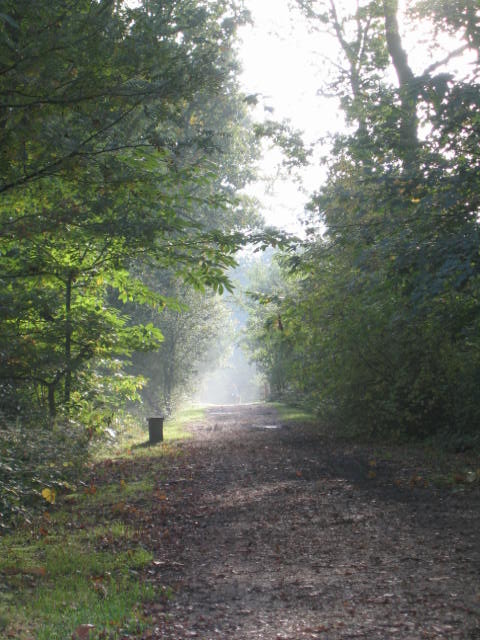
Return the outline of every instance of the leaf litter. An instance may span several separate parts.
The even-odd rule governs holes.
[[[345,443],[305,425],[282,425],[281,429],[260,428],[279,423],[274,410],[266,405],[216,407],[202,422],[191,426],[193,437],[170,448],[156,475],[157,457],[134,458],[97,467],[92,486],[100,487],[105,482],[140,480],[143,474],[156,474],[152,492],[140,492],[111,507],[114,517],[123,519],[135,532],[135,541],[153,553],[155,560],[137,577],[156,587],[157,598],[142,605],[148,628],[134,637],[144,640],[181,640],[185,638],[250,640],[351,639],[480,639],[480,493],[476,485],[461,493],[429,484],[412,460],[391,454],[384,460],[371,447]]]

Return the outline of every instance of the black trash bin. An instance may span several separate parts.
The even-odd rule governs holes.
[[[155,444],[163,441],[163,429],[164,417],[152,417],[148,419],[149,431],[149,444]]]

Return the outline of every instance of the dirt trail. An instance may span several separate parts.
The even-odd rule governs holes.
[[[405,482],[395,461],[372,460],[368,449],[340,447],[334,441],[303,428],[280,425],[273,409],[259,405],[213,407],[206,421],[193,427],[194,439],[179,445],[180,455],[175,458],[164,481],[160,481],[155,494],[162,504],[145,518],[158,559],[148,578],[169,586],[174,596],[145,607],[155,624],[141,637],[180,640],[195,637],[202,639],[270,640],[366,638],[370,640],[435,638],[480,640],[480,502],[478,490],[457,494],[424,486],[420,480]]]

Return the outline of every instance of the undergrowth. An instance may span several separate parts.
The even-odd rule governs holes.
[[[281,421],[286,422],[309,424],[315,424],[319,419],[312,413],[301,407],[286,404],[279,402],[268,403],[275,408]]]
[[[376,436],[362,434],[344,427],[339,429],[329,428],[320,423],[318,417],[304,408],[279,402],[268,403],[275,408],[281,421],[286,423],[307,426],[319,434],[332,436],[352,446],[357,446],[368,452],[371,460],[395,462],[403,467],[406,474],[410,474],[409,485],[416,486],[421,482],[422,486],[433,486],[458,492],[476,488],[480,483],[480,450],[478,446],[453,448],[449,442],[439,436],[419,441],[406,441],[395,434]],[[370,469],[369,477],[375,478],[377,473]],[[411,470],[415,468],[421,471],[421,475]]]
[[[197,410],[190,410],[165,423],[165,443],[148,447],[148,431],[133,423],[122,429],[108,445],[104,443],[94,453],[94,461],[85,466],[83,474],[66,487],[50,486],[51,493],[42,496],[39,485],[36,496],[39,501],[37,510],[20,521],[0,538],[0,637],[18,640],[65,640],[71,638],[76,629],[88,624],[93,626],[91,637],[111,640],[128,637],[141,632],[149,622],[143,613],[142,603],[152,600],[161,601],[169,591],[167,587],[148,579],[148,567],[154,559],[153,550],[148,545],[149,538],[139,528],[139,514],[149,511],[157,482],[178,452],[174,444],[176,439],[188,437],[186,424],[203,415]]]

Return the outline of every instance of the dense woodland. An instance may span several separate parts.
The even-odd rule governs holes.
[[[209,345],[223,325],[217,296],[231,287],[225,271],[235,264],[234,253],[249,240],[263,242],[268,234],[255,232],[258,216],[239,191],[252,177],[257,146],[255,130],[247,117],[248,106],[238,89],[234,33],[249,16],[236,2],[150,1],[131,3],[110,0],[5,1],[0,4],[1,175],[0,180],[1,283],[0,382],[2,433],[2,500],[5,513],[21,505],[33,476],[40,488],[45,475],[65,475],[61,459],[82,460],[88,440],[133,412],[142,414],[168,409],[194,374],[195,368],[205,355],[218,356]]]
[[[0,513],[7,518],[35,500],[45,481],[62,484],[70,471],[58,461],[84,459],[94,438],[130,416],[169,410],[192,389],[198,367],[222,358],[227,348],[222,340],[232,320],[220,294],[233,290],[229,272],[236,264],[235,254],[247,245],[282,247],[272,262],[259,261],[250,269],[245,304],[250,313],[243,344],[268,382],[271,396],[309,405],[332,428],[385,437],[425,439],[434,436],[453,446],[478,446],[480,417],[479,254],[480,13],[475,0],[409,2],[407,14],[400,16],[397,0],[346,2],[298,0],[296,5],[320,37],[335,41],[339,57],[327,66],[321,91],[336,98],[345,116],[345,131],[332,137],[327,179],[312,196],[305,217],[305,237],[301,240],[261,227],[261,211],[241,191],[254,178],[261,138],[267,136],[283,149],[288,165],[305,163],[308,155],[285,123],[254,123],[248,111],[257,98],[242,94],[238,80],[237,31],[250,18],[240,0],[47,0],[2,0],[0,7],[0,490]],[[416,24],[429,31],[428,59],[420,70],[410,64],[400,19],[413,34]]]
[[[348,3],[302,0],[298,3],[320,38],[331,38],[339,53],[320,91],[336,96],[346,117],[347,132],[333,137],[331,154],[327,157],[328,179],[311,198],[305,220],[306,239],[297,253],[281,255],[273,269],[257,269],[247,341],[257,362],[268,377],[274,394],[309,403],[328,424],[357,433],[385,437],[424,439],[434,436],[454,447],[478,445],[480,417],[479,264],[480,97],[479,82],[480,12],[476,1],[443,2],[434,0],[410,3],[402,24],[397,1]],[[425,59],[409,63],[408,38],[401,39],[405,30],[410,39],[425,39]]]

